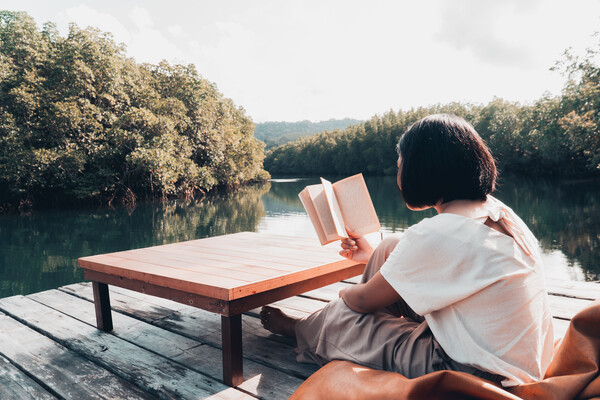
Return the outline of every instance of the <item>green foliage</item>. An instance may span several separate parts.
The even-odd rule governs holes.
[[[569,79],[564,89],[560,105],[562,114],[558,121],[559,126],[564,130],[564,139],[574,158],[578,161],[586,164],[588,168],[598,170],[600,166],[600,69],[598,62],[600,55],[600,45],[599,48],[589,49],[586,56],[582,58],[574,56],[567,51],[562,61],[556,68],[562,68],[563,72]]]
[[[253,137],[254,125],[244,112],[221,94],[213,84],[203,79],[192,65],[139,64],[126,56],[124,47],[115,43],[110,34],[71,25],[67,37],[61,37],[52,24],[46,24],[41,31],[27,13],[0,11],[0,203],[19,204],[96,198],[106,201],[133,201],[137,198],[193,197],[218,185],[235,186],[245,182],[264,179],[269,176],[262,168],[264,145]]]
[[[490,147],[502,170],[531,175],[551,175],[569,177],[581,177],[598,175],[600,171],[600,68],[597,64],[600,54],[600,49],[589,51],[585,58],[574,57],[567,52],[559,66],[569,78],[561,96],[554,97],[544,96],[532,105],[525,105],[496,98],[486,105],[478,105],[454,103],[414,109],[377,115],[365,122],[340,130],[324,132],[277,147],[267,152],[265,167],[271,174],[336,174],[345,175],[360,172],[376,175],[395,174],[397,157],[395,146],[400,136],[409,125],[421,118],[433,113],[449,113],[459,115],[470,121]]]
[[[266,149],[270,149],[298,139],[307,136],[327,130],[344,129],[351,125],[358,124],[363,122],[359,120],[346,118],[340,120],[332,119],[325,121],[315,122],[311,122],[307,120],[295,122],[265,122],[256,124],[255,136],[260,140],[264,141],[266,145]]]

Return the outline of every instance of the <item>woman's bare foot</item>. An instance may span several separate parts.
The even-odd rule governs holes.
[[[296,338],[295,337],[295,327],[297,319],[289,316],[281,311],[280,309],[268,306],[264,306],[261,310],[260,315],[261,322],[264,328],[275,334],[280,334]]]

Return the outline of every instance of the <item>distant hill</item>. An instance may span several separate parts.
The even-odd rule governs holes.
[[[301,137],[311,135],[319,132],[338,129],[343,130],[351,125],[358,124],[362,122],[361,120],[347,118],[343,119],[331,119],[326,121],[312,122],[307,120],[295,122],[285,122],[281,121],[271,122],[257,123],[254,135],[258,139],[265,142],[268,149],[296,140]]]

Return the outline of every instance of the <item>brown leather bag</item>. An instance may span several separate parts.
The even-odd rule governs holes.
[[[322,367],[301,385],[292,396],[290,400],[336,400],[371,399],[375,400],[424,399],[485,399],[493,400],[538,399],[561,400],[584,399],[600,399],[600,301],[596,301],[573,317],[565,336],[556,349],[551,364],[543,381],[517,386],[506,390],[490,382],[468,374],[452,371],[440,371],[409,380],[398,373],[374,370],[346,361],[333,361]]]

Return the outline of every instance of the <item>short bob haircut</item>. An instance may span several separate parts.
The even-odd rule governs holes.
[[[471,125],[462,118],[447,114],[439,114],[426,117],[411,125],[401,137],[397,146],[397,151],[400,157],[400,164],[398,174],[398,183],[405,201],[410,208],[429,207],[459,199],[472,200],[485,200],[487,195],[495,190],[497,171],[495,163],[490,151],[483,140]]]

